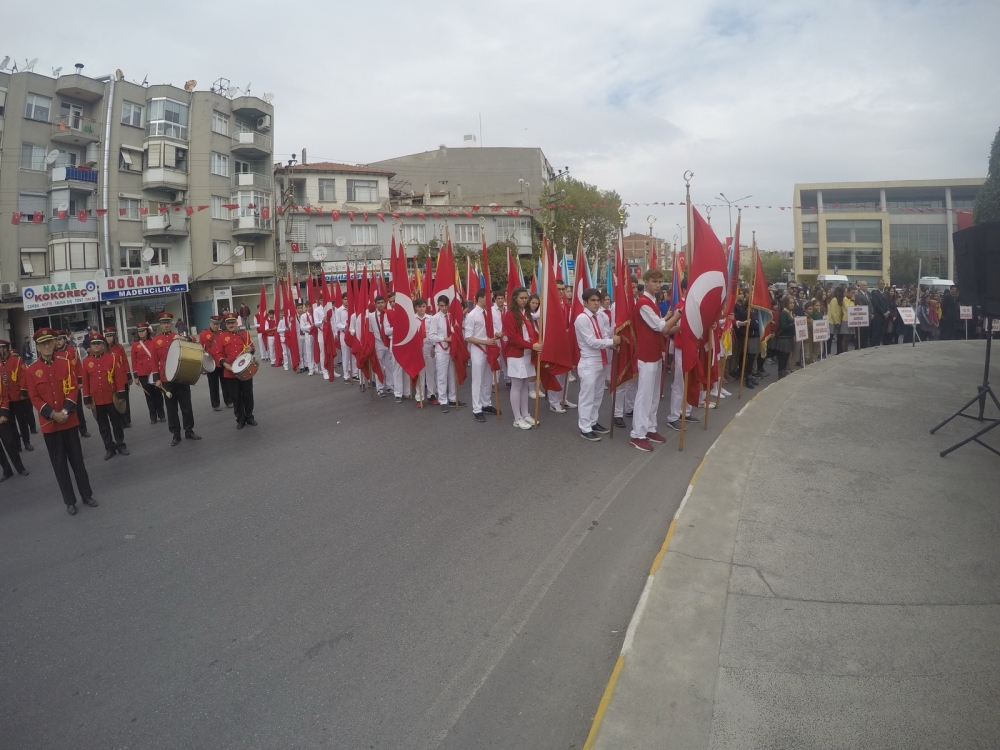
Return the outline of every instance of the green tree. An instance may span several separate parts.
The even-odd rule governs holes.
[[[760,251],[761,261],[761,265],[768,284],[784,280],[785,263],[780,253],[771,251]]]
[[[918,251],[907,248],[898,250],[890,249],[890,275],[892,283],[899,286],[918,283],[920,259]]]
[[[987,179],[978,195],[973,208],[973,222],[977,224],[989,222],[1000,222],[1000,131],[999,129],[991,145],[991,151],[989,159]]]
[[[572,256],[575,252],[582,222],[583,226],[583,245],[590,266],[599,257],[603,263],[616,244],[622,217],[618,210],[623,201],[615,190],[601,190],[594,186],[568,176],[550,183],[541,196],[542,214],[540,218],[550,239],[554,240],[560,252],[564,250]],[[627,222],[627,212],[624,217]]]

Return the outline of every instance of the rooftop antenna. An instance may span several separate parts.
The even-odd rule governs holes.
[[[11,59],[9,55],[4,57],[2,62],[0,62],[0,71],[6,70]]]
[[[270,104],[273,99],[275,94],[271,93],[264,93],[262,98],[264,102]]]
[[[147,73],[140,85],[144,86],[144,87],[148,85],[148,75]]]
[[[76,63],[74,67],[76,68],[76,73],[78,74],[82,74],[82,71],[84,67],[84,64],[80,63]]]
[[[34,67],[38,61],[38,58],[34,58],[26,62],[25,69],[26,72],[33,72]]]
[[[226,96],[231,99],[235,97],[237,92],[239,91],[238,87],[233,86],[229,86],[226,90]]]
[[[58,78],[59,77],[61,73],[62,67],[60,67],[52,69],[52,74],[54,78]]]
[[[248,83],[243,93],[246,95],[250,95],[250,87],[252,82]]]

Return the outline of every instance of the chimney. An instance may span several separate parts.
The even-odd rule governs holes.
[[[446,153],[447,149],[447,148],[446,144],[440,144],[439,146],[439,150],[442,154]]]
[[[301,159],[301,163],[303,166],[307,164],[307,152],[306,148],[302,148]]]

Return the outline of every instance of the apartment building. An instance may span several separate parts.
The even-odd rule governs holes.
[[[655,247],[657,255],[658,267],[662,270],[669,270],[671,261],[670,243],[664,239],[646,234],[633,232],[623,238],[623,251],[626,261],[633,272],[637,270],[643,272],[647,269],[651,254],[651,248]]]
[[[799,281],[814,283],[817,275],[839,273],[855,282],[865,280],[872,286],[881,277],[891,282],[891,253],[896,250],[915,250],[922,260],[923,275],[954,279],[954,249],[952,235],[957,229],[956,210],[970,210],[986,178],[795,184],[794,189],[794,230],[795,234],[794,273]]]
[[[0,73],[0,245],[0,289],[8,335],[20,337],[45,324],[74,332],[90,325],[115,325],[130,336],[136,323],[166,310],[201,328],[213,312],[245,302],[254,310],[262,282],[273,286],[274,265],[273,192],[273,108],[269,101],[231,89],[221,79],[209,90],[196,90],[196,84],[144,86],[124,80],[120,74],[91,78],[78,70],[52,78],[35,72]]]

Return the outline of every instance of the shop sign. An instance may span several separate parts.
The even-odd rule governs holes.
[[[55,283],[36,286],[24,286],[22,293],[24,310],[28,311],[84,303],[99,302],[98,283],[93,280],[77,282]]]
[[[120,276],[110,276],[100,281],[100,300],[116,300],[188,292],[188,278],[186,270],[181,272],[150,274],[140,274]]]

